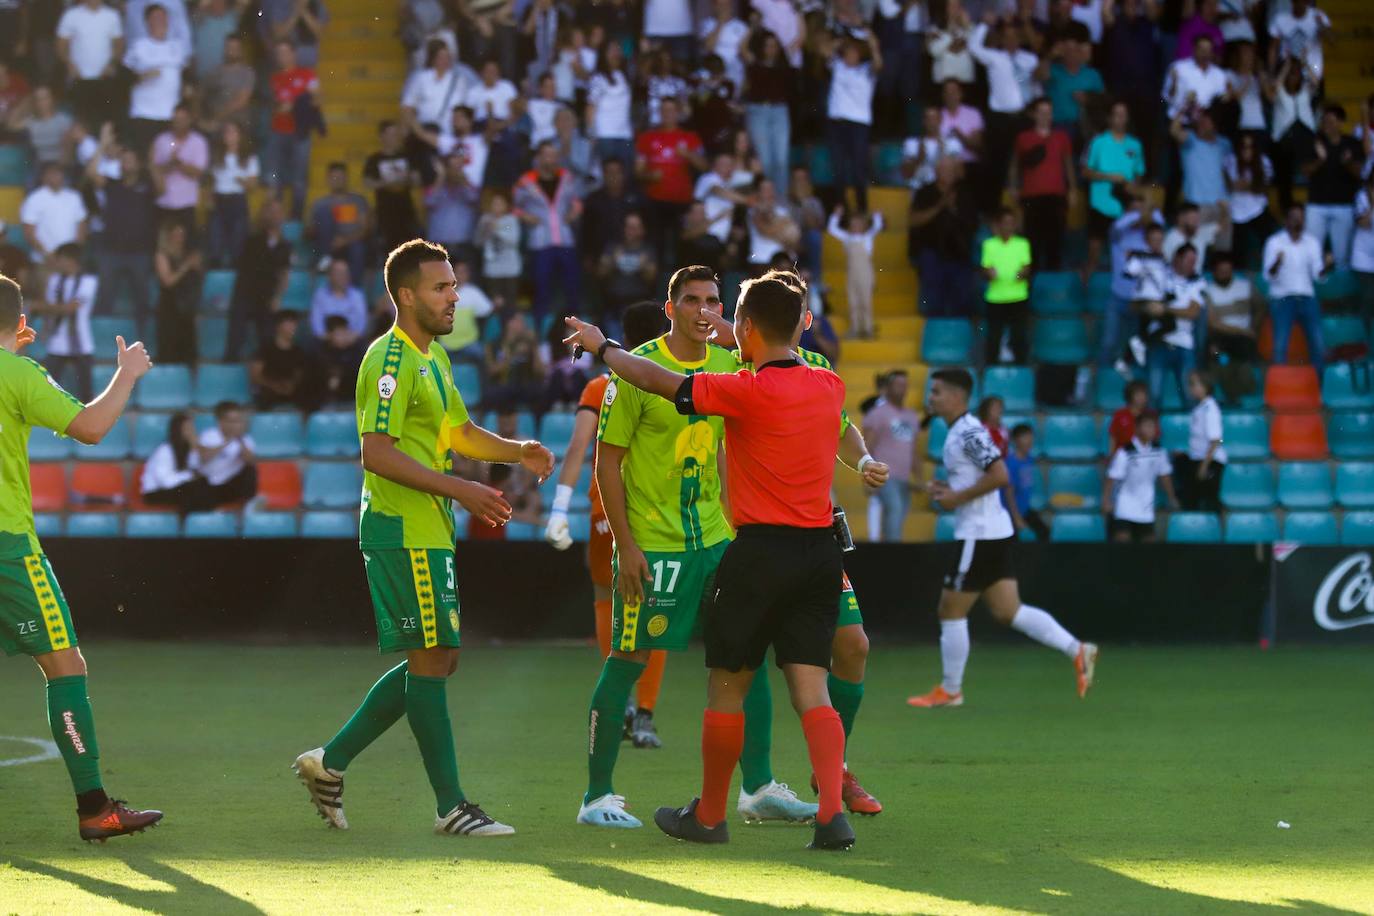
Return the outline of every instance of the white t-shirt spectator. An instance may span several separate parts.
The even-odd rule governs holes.
[[[1272,18],[1269,30],[1271,36],[1280,42],[1280,58],[1297,57],[1302,59],[1318,80],[1323,76],[1324,58],[1319,33],[1324,29],[1330,29],[1331,23],[1330,18],[1313,4],[1301,18],[1295,17],[1291,11],[1280,12]]]
[[[982,23],[974,29],[970,42],[970,52],[986,67],[989,85],[988,107],[992,111],[1000,113],[1019,114],[1027,102],[1022,93],[1022,84],[1028,75],[1036,69],[1038,62],[1036,55],[1027,51],[1019,50],[1014,53],[986,47],[985,43],[988,25]]]
[[[970,30],[960,27],[941,30],[933,27],[930,31],[929,51],[932,58],[932,81],[938,85],[950,78],[966,84],[973,83],[975,76],[975,61],[967,45],[960,51],[952,51],[951,47],[956,39],[962,39],[967,43],[970,37]]]
[[[33,226],[37,241],[44,251],[53,252],[61,245],[76,241],[80,225],[89,215],[80,194],[66,187],[54,192],[46,186],[40,186],[28,195],[21,206],[20,217],[22,224]],[[36,263],[44,259],[41,251],[35,250],[32,255]]]
[[[154,5],[162,6],[169,16],[168,39],[180,46],[189,61],[193,51],[193,41],[189,18],[184,0],[126,0],[124,7],[124,30],[127,44],[131,45],[148,34],[146,14],[147,8]]]
[[[1239,115],[1238,128],[1243,131],[1265,131],[1267,127],[1263,97],[1261,93],[1261,79],[1258,74],[1244,75],[1228,70],[1227,78],[1228,84],[1239,105]]]
[[[440,75],[432,68],[417,70],[406,83],[401,100],[402,105],[416,110],[416,121],[421,124],[450,125],[452,109],[465,103],[465,98],[478,81],[471,70],[461,65],[450,67],[447,73]]]
[[[702,23],[698,31],[701,53],[715,53],[724,63],[726,74],[734,83],[737,89],[743,85],[744,75],[744,66],[740,54],[740,48],[749,36],[749,26],[737,18],[727,21],[721,29],[714,46],[714,50],[706,49],[705,40],[716,28],[717,20],[713,17],[708,17]]]
[[[948,483],[953,490],[963,490],[972,486],[1002,455],[983,424],[972,414],[966,413],[951,425],[943,447],[943,462],[948,472]],[[963,504],[955,510],[955,538],[959,540],[998,540],[1012,537],[1015,532],[1010,516],[1003,505],[998,490],[993,490]]]
[[[690,0],[646,0],[644,7],[644,34],[648,37],[684,37],[692,34],[693,18]]]
[[[1281,83],[1275,87],[1275,96],[1272,110],[1271,137],[1276,142],[1280,141],[1295,123],[1301,123],[1310,131],[1316,132],[1316,116],[1314,111],[1312,90],[1306,82],[1296,94],[1289,94]]]
[[[1235,190],[1234,185],[1238,178],[1236,157],[1232,154],[1227,156],[1224,165],[1224,172],[1233,189],[1229,196],[1231,216],[1233,222],[1237,224],[1247,223],[1259,217],[1269,206],[1268,196],[1263,191],[1245,190]],[[1268,157],[1261,153],[1259,161],[1264,187],[1268,186],[1273,177],[1273,167]]]
[[[464,172],[469,183],[478,188],[483,186],[486,165],[489,152],[489,146],[484,136],[473,133],[460,138],[450,134],[440,134],[438,148],[440,155],[445,157],[456,150],[465,158]]]
[[[1087,0],[1086,3],[1074,3],[1069,14],[1072,19],[1084,25],[1089,31],[1091,43],[1095,45],[1100,44],[1103,37],[1102,0]]]
[[[89,355],[95,352],[90,320],[98,289],[97,276],[79,273],[68,277],[55,272],[48,279],[46,294],[47,302],[54,304],[76,301],[78,305],[74,314],[50,321],[44,329],[48,353],[53,356],[64,356]]]
[[[1168,305],[1169,311],[1182,312],[1188,310],[1193,304],[1206,305],[1206,282],[1201,276],[1183,277],[1170,271],[1168,286],[1170,298]],[[1182,349],[1193,350],[1195,345],[1194,319],[1188,319],[1175,315],[1175,328],[1163,336],[1164,342]]]
[[[144,466],[140,482],[140,492],[145,495],[154,492],[173,489],[190,482],[196,477],[200,462],[198,453],[193,449],[189,452],[186,469],[177,470],[175,456],[171,443],[165,442],[155,448]]]
[[[1180,228],[1174,227],[1166,232],[1163,243],[1163,251],[1166,260],[1171,264],[1176,251],[1185,244],[1191,244],[1196,249],[1198,257],[1197,266],[1199,271],[1205,270],[1208,250],[1215,243],[1221,228],[1217,222],[1207,222],[1201,224],[1196,232],[1191,236],[1186,235]]]
[[[1192,409],[1189,419],[1188,457],[1196,462],[1205,459],[1211,442],[1223,440],[1222,413],[1215,399],[1208,395]],[[1218,445],[1211,459],[1216,463],[1223,465],[1227,463],[1227,454],[1223,445]]]
[[[632,139],[634,135],[630,120],[630,110],[632,98],[630,84],[622,72],[616,71],[608,77],[601,73],[594,74],[589,82],[588,102],[595,107],[589,136],[593,139]]]
[[[465,104],[473,110],[475,120],[481,122],[490,117],[504,121],[510,118],[511,102],[519,97],[519,93],[514,84],[508,80],[500,79],[491,87],[479,82],[470,88],[465,98]]]
[[[245,179],[257,179],[261,173],[257,155],[249,155],[246,160],[241,161],[237,153],[227,153],[222,162],[211,167],[214,194],[226,195],[246,193],[241,181]]]
[[[1254,317],[1252,312],[1253,288],[1249,279],[1242,272],[1236,272],[1230,282],[1224,287],[1214,280],[1207,284],[1206,291],[1209,319],[1215,320],[1222,325],[1240,330],[1254,330]]]
[[[1206,108],[1227,92],[1227,72],[1215,65],[1208,66],[1204,71],[1191,57],[1176,61],[1170,68],[1166,81],[1166,100],[1170,119],[1176,118],[1190,107],[1189,94],[1195,94],[1194,104],[1198,110]]]
[[[1164,450],[1153,444],[1144,444],[1134,437],[1127,447],[1119,448],[1112,457],[1107,473],[1108,478],[1119,483],[1114,502],[1113,514],[1116,519],[1142,524],[1154,523],[1155,517],[1156,480],[1171,475],[1171,464]]]
[[[125,54],[124,64],[136,74],[136,81],[130,93],[129,115],[133,118],[161,121],[170,121],[181,91],[182,71],[189,57],[181,45],[171,40],[156,41],[150,37],[143,37],[135,41]],[[137,75],[156,70],[156,76],[146,80],[137,79]]]
[[[242,457],[244,445],[252,452],[256,452],[256,446],[251,436],[247,435],[232,442],[203,464],[203,474],[211,485],[218,486],[227,482],[244,469],[245,463]],[[200,435],[199,444],[205,448],[217,448],[226,444],[223,434],[217,426],[209,429]]]
[[[832,63],[832,72],[827,113],[831,120],[845,120],[866,125],[872,124],[872,101],[875,79],[871,64],[865,62],[855,66],[850,66],[837,57]]]
[[[909,185],[912,190],[917,190],[935,181],[935,166],[940,158],[950,156],[964,158],[964,147],[957,138],[950,136],[942,138],[914,137],[905,139],[902,152],[904,162],[920,158],[923,148],[925,154],[909,179]]]
[[[1368,273],[1374,272],[1374,227],[1366,228],[1359,225],[1358,220],[1362,219],[1371,212],[1371,201],[1367,189],[1361,189],[1355,197],[1354,212],[1357,221],[1352,243],[1351,266],[1353,270]]]
[[[531,121],[530,144],[532,149],[545,140],[553,140],[556,136],[554,122],[557,112],[564,107],[563,103],[557,100],[549,100],[541,98],[532,98],[527,103],[527,113]]]
[[[119,13],[107,6],[102,6],[94,11],[83,4],[67,8],[58,23],[57,37],[69,42],[69,54],[79,79],[87,80],[100,78],[113,59],[115,41],[123,37],[124,32]]]
[[[750,244],[749,263],[757,265],[767,265],[776,254],[785,250],[782,244],[758,231],[754,224],[752,212],[748,221]],[[785,206],[777,205],[774,209],[774,216],[779,217],[785,217],[789,214]]]
[[[763,29],[771,32],[776,36],[782,47],[790,65],[795,68],[800,66],[802,61],[802,49],[797,41],[800,34],[802,19],[794,0],[752,0],[752,7],[760,14]]]
[[[316,338],[323,339],[326,334],[326,321],[329,317],[337,315],[346,318],[350,330],[355,334],[363,334],[367,328],[367,305],[362,290],[351,285],[342,293],[336,293],[327,282],[323,282],[314,290],[309,313],[309,320],[312,333]]]
[[[728,181],[714,171],[709,171],[698,177],[694,190],[694,198],[703,202],[706,217],[709,224],[707,231],[723,243],[728,241],[733,220],[733,214],[736,204],[732,201],[711,192],[718,188],[733,189],[752,179],[752,175],[746,171],[736,170]]]
[[[1262,272],[1268,282],[1270,299],[1276,299],[1291,296],[1303,296],[1310,297],[1315,295],[1314,281],[1321,275],[1324,266],[1321,243],[1314,237],[1305,233],[1296,242],[1284,228],[1271,236],[1265,243],[1262,261]],[[1283,259],[1276,273],[1270,273],[1280,253]]]

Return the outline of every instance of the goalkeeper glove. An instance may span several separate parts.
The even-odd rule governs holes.
[[[573,490],[569,485],[557,484],[553,504],[545,532],[545,540],[560,551],[568,549],[573,543],[569,529],[568,512]]]

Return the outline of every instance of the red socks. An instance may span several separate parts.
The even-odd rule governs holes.
[[[610,654],[612,633],[612,599],[594,601],[596,632],[597,641],[603,660]]]
[[[743,713],[723,713],[708,709],[704,712],[702,736],[703,784],[700,800],[696,810],[697,818],[704,827],[713,827],[725,820],[731,780],[743,749],[745,717]],[[839,783],[837,774],[835,796],[839,798]],[[835,715],[835,724],[839,725],[839,718]],[[841,729],[840,738],[842,744],[843,734]]]
[[[829,706],[818,706],[807,711],[800,718],[807,743],[810,758],[819,789],[819,809],[816,822],[824,824],[829,823],[842,809],[841,792],[844,761],[844,731],[840,716],[834,708]]]

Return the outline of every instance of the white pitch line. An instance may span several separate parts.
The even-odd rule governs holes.
[[[0,767],[13,766],[44,761],[58,758],[60,754],[56,744],[48,739],[0,735],[0,741],[12,741],[30,745],[38,749],[38,753],[18,758],[0,759]]]

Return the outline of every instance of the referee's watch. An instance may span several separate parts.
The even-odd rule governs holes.
[[[596,355],[597,360],[604,363],[606,350],[609,348],[613,348],[621,350],[625,349],[621,343],[613,339],[608,338],[597,348]]]

